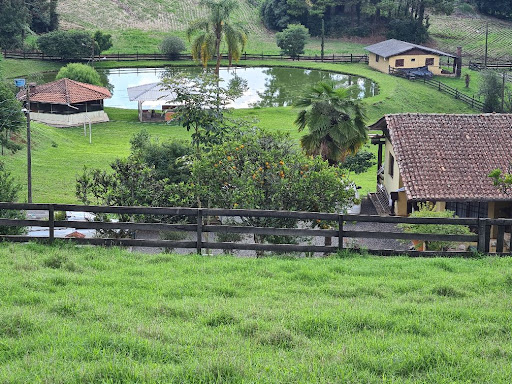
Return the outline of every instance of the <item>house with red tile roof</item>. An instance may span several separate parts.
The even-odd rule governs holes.
[[[65,78],[44,84],[29,87],[30,101],[30,116],[32,120],[38,121],[52,126],[61,127],[77,126],[86,123],[96,123],[109,121],[108,115],[104,112],[104,99],[111,98],[111,93],[107,88],[80,82]],[[26,102],[26,91],[23,90],[18,93],[17,97],[21,102]]]
[[[512,196],[495,187],[489,173],[495,169],[509,170],[512,163],[512,114],[395,114],[386,116],[368,128],[383,132],[373,137],[372,143],[379,145],[377,187],[377,199],[385,206],[388,202],[392,213],[403,216],[410,214],[420,202],[433,202],[439,210],[448,209],[454,211],[458,217],[486,217],[495,218],[512,217]]]

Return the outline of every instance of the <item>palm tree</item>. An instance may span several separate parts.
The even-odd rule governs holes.
[[[308,126],[309,132],[300,139],[301,145],[308,155],[319,155],[333,165],[343,161],[348,154],[356,152],[367,140],[368,136],[366,127],[364,110],[360,101],[350,96],[357,90],[352,87],[348,88],[334,88],[333,84],[325,82],[320,82],[310,88],[307,94],[296,102],[294,106],[302,108],[294,122],[302,132]]]
[[[199,59],[205,68],[209,60],[215,55],[217,60],[215,70],[215,75],[219,74],[220,63],[221,59],[220,48],[222,40],[225,39],[228,51],[229,64],[231,65],[232,60],[238,61],[247,41],[247,34],[245,29],[240,23],[229,23],[230,14],[238,7],[238,2],[234,0],[201,0],[200,4],[208,8],[209,14],[207,17],[196,20],[187,28],[187,36],[190,42],[193,37],[192,46],[192,55],[195,60]]]

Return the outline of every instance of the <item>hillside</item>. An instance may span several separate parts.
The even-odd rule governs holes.
[[[58,0],[58,11],[61,17],[61,27],[69,29],[74,28],[99,29],[108,30],[114,37],[114,46],[110,52],[155,52],[164,35],[171,33],[184,37],[184,32],[189,22],[205,14],[198,0],[156,0],[152,1],[134,0],[113,0],[109,1],[93,0],[82,1],[78,0]],[[429,45],[433,45],[443,50],[454,53],[458,45],[462,46],[464,56],[473,59],[483,58],[485,50],[485,26],[489,22],[489,58],[507,60],[512,59],[512,53],[509,49],[512,42],[512,23],[481,15],[464,3],[451,16],[430,15],[430,30],[432,39]],[[273,33],[264,28],[259,15],[260,0],[239,0],[240,8],[234,13],[234,21],[242,22],[249,29],[250,37],[247,52],[279,53]],[[381,40],[383,36],[370,36],[366,38],[342,39],[327,39],[326,46],[326,53],[361,53],[364,45]],[[306,53],[313,54],[318,53],[320,49],[319,39],[313,37],[306,47]]]
[[[97,29],[108,30],[113,34],[116,49],[127,49],[134,48],[133,42],[139,50],[153,51],[156,47],[164,34],[172,32],[183,35],[190,21],[194,20],[204,15],[203,9],[199,4],[199,0],[157,0],[153,1],[135,0],[113,0],[109,1],[95,0],[59,0],[58,9],[61,19],[61,27],[68,29],[75,28]],[[273,42],[273,36],[264,28],[259,19],[258,5],[257,1],[238,0],[240,6],[234,13],[234,20],[244,24],[252,37],[253,41],[264,42]]]

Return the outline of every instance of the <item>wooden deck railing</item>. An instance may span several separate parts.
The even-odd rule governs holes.
[[[41,220],[0,218],[0,226],[35,226],[48,228],[48,236],[36,237],[21,235],[0,235],[0,241],[19,242],[37,241],[52,243],[55,239],[55,229],[59,227],[81,229],[106,230],[119,229],[133,232],[140,231],[180,231],[197,234],[195,240],[178,241],[125,238],[79,238],[65,239],[76,243],[109,246],[120,246],[182,248],[195,249],[199,254],[205,249],[241,250],[285,252],[332,253],[345,248],[343,239],[348,238],[442,241],[473,244],[479,252],[486,253],[490,251],[491,235],[491,226],[496,226],[498,234],[495,247],[497,253],[503,253],[505,246],[505,232],[512,230],[512,219],[438,218],[417,218],[346,215],[331,213],[228,209],[209,209],[187,208],[84,206],[76,205],[56,204],[0,203],[0,210],[36,210],[48,212],[48,219]],[[204,233],[228,233],[266,235],[321,237],[332,237],[338,239],[338,245],[334,246],[303,244],[268,244],[240,242],[224,242],[204,241]],[[364,223],[462,225],[468,225],[475,229],[476,233],[468,235],[428,234],[405,233],[397,230],[383,231],[358,230],[353,228],[347,230],[345,223]],[[175,216],[188,218],[184,224],[125,222],[79,221],[55,220],[55,211],[74,211],[123,215]],[[293,218],[305,223],[322,221],[330,223],[330,229],[255,227],[233,224],[210,224],[209,217]],[[392,249],[371,249],[367,252],[385,255],[406,254],[413,256],[424,256],[442,254],[456,256],[471,256],[473,252],[463,251],[399,251]],[[510,242],[507,248],[512,249]]]
[[[324,55],[323,59],[318,55],[300,55],[295,58],[280,54],[249,53],[245,52],[239,60],[269,60],[298,61],[319,61],[337,63],[368,63],[368,56],[359,54],[331,55]],[[126,53],[104,54],[98,55],[94,57],[94,61],[162,61],[167,61],[171,60],[166,55],[159,53],[140,53]],[[59,57],[45,55],[41,52],[33,51],[11,51],[3,50],[4,58],[19,59],[31,59],[57,61],[70,61]],[[190,54],[181,54],[171,61],[188,60],[194,59]],[[91,56],[87,57],[72,59],[75,61],[91,61]],[[224,53],[223,58],[228,58]]]

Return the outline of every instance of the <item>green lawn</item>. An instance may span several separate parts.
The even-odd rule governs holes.
[[[142,124],[137,121],[136,111],[128,111],[107,109],[112,121],[104,124],[93,125],[93,145],[89,144],[88,139],[83,136],[83,127],[61,129],[49,127],[42,124],[33,123],[33,197],[35,202],[77,203],[74,193],[76,176],[82,171],[84,166],[95,168],[105,168],[117,157],[127,156],[129,152],[129,139],[143,128],[161,140],[189,139],[189,133],[181,127],[158,124]],[[380,93],[376,96],[363,100],[367,107],[368,122],[373,123],[387,113],[420,112],[439,113],[468,113],[472,111],[466,105],[419,82],[413,82],[374,71],[364,64],[340,64],[269,61],[248,61],[241,64],[257,66],[290,66],[337,71],[368,77],[378,83]],[[272,130],[289,131],[293,139],[298,141],[300,135],[293,124],[297,111],[288,106],[283,108],[259,108],[238,110],[233,113],[237,117],[258,118],[260,127]],[[22,185],[26,185],[26,152],[23,150],[14,155],[3,156],[8,168]],[[375,166],[367,172],[361,175],[349,175],[355,182],[362,187],[361,194],[375,190]],[[19,68],[10,60],[0,62],[5,68]],[[99,66],[110,67],[117,63],[98,63]],[[148,62],[135,62],[131,64],[148,65],[155,64]],[[26,195],[26,191],[21,191],[22,200]],[[183,64],[178,62],[166,63],[172,65]],[[376,152],[376,148],[372,145],[369,150]]]
[[[512,258],[456,259],[426,259],[362,257],[309,259],[269,257],[261,260],[223,256],[213,257],[133,254],[117,249],[62,246],[17,245],[0,243],[0,383],[399,383],[510,383],[512,351]]]

